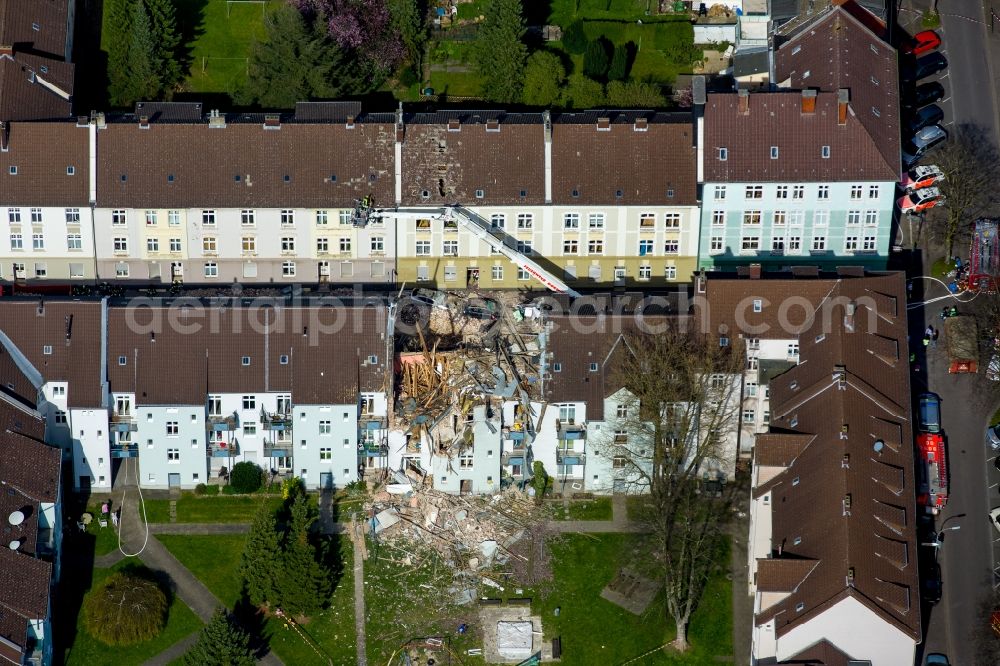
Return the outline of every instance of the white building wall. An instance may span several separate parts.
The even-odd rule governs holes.
[[[138,447],[139,479],[141,487],[152,489],[167,489],[170,485],[172,475],[180,488],[190,489],[201,483],[206,483],[208,478],[208,465],[206,457],[205,405],[177,405],[161,406],[139,405],[134,408],[137,430],[131,434]]]
[[[748,557],[748,576],[749,594],[756,594],[756,589],[757,558],[769,558],[772,548],[771,538],[772,532],[772,518],[770,502],[771,495],[768,493],[758,498],[750,500],[750,519]]]
[[[112,479],[109,440],[108,412],[102,408],[94,409],[72,409],[69,413],[69,422],[71,434],[74,477],[73,482],[74,488],[82,488],[81,477],[88,475],[91,479],[91,489],[105,491],[110,491]]]
[[[8,280],[18,277],[26,279],[75,279],[94,278],[93,265],[94,247],[91,220],[91,209],[84,205],[80,207],[32,207],[28,206],[0,208],[4,223],[0,225],[0,279]],[[24,264],[24,273],[16,277],[14,269],[14,264]]]
[[[327,487],[338,489],[358,479],[358,424],[356,404],[339,405],[295,405],[293,409],[292,429],[293,473],[301,478],[308,489],[313,490]]]

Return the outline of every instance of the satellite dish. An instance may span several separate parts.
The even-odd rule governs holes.
[[[874,442],[873,448],[876,453],[881,453],[884,447],[884,441],[880,439]]]
[[[17,526],[21,524],[25,519],[25,515],[20,511],[14,511],[9,515],[8,520],[9,524],[13,526]]]
[[[21,544],[22,543],[18,540],[14,540],[9,543],[9,548],[12,550],[17,551]]]

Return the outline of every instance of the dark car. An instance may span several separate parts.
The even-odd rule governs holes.
[[[912,115],[907,125],[907,129],[909,133],[914,134],[925,127],[938,123],[943,120],[944,116],[943,110],[938,106],[934,104],[922,108]]]
[[[946,58],[940,52],[934,52],[923,56],[905,65],[902,70],[902,78],[906,81],[917,81],[944,70],[948,65]]]
[[[940,433],[941,429],[941,418],[940,399],[936,394],[930,393],[925,393],[919,396],[918,421],[918,431],[922,433]]]
[[[941,566],[936,562],[931,562],[926,566],[922,583],[922,591],[923,597],[928,604],[936,604],[941,600],[942,592]]]
[[[942,100],[946,94],[943,85],[935,80],[918,86],[909,93],[904,96],[903,102],[903,106],[907,108],[914,109]]]

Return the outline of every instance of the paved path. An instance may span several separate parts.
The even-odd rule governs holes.
[[[143,662],[142,666],[165,666],[171,662],[182,657],[197,641],[200,632],[194,632],[169,647],[153,657]]]
[[[356,657],[358,666],[367,666],[365,623],[364,573],[363,568],[364,555],[363,540],[365,536],[359,522],[355,530],[353,542],[354,560],[353,572],[354,578],[355,623],[356,633]]]

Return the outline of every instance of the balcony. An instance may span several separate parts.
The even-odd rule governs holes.
[[[269,413],[262,409],[260,417],[263,429],[273,431],[291,431],[292,427],[291,415],[286,413]]]
[[[131,442],[116,442],[111,445],[111,458],[132,458],[138,456],[138,444]]]
[[[523,442],[525,439],[525,432],[522,424],[516,422],[513,427],[505,428],[503,430],[503,439],[510,440],[517,442]]]
[[[210,415],[206,420],[206,431],[213,432],[217,432],[236,431],[236,417],[233,415],[226,416],[214,415]]]
[[[523,443],[517,444],[509,450],[503,451],[501,455],[501,466],[518,465],[524,465],[527,454],[527,448]]]
[[[359,429],[368,431],[385,429],[387,426],[387,421],[385,416],[373,416],[362,413],[359,422]]]
[[[292,443],[289,439],[288,441],[265,442],[263,448],[263,456],[270,458],[291,458],[293,449]]]
[[[582,451],[576,451],[569,449],[557,449],[556,454],[556,462],[560,465],[585,465],[586,454]]]
[[[378,457],[387,455],[388,451],[388,447],[371,440],[365,440],[358,443],[359,455],[366,457]]]
[[[207,449],[208,456],[213,458],[228,457],[239,455],[240,451],[240,447],[238,441],[234,440],[233,442],[209,442]]]
[[[564,422],[560,421],[557,426],[559,439],[568,440],[586,440],[586,424],[575,424],[572,422]]]
[[[137,425],[134,416],[131,412],[113,412],[110,418],[111,430],[115,432],[128,432],[137,430]]]

